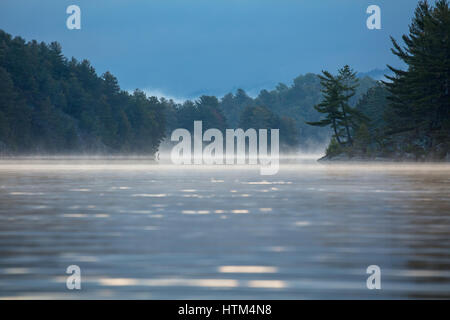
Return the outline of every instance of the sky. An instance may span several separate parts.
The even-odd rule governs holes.
[[[165,96],[179,100],[197,97],[202,94],[222,95],[241,87],[254,96],[262,89],[270,89],[280,82],[290,84],[295,77],[310,72],[319,73],[322,69],[334,71],[346,64],[361,72],[387,68],[386,64],[401,67],[400,61],[390,51],[391,45],[389,36],[399,39],[406,32],[418,1],[412,0],[182,0],[0,0],[0,28],[14,36],[48,42],[57,41],[61,43],[64,55],[80,59],[88,59],[100,74],[108,70],[117,77],[122,88],[128,90],[139,88],[152,95]],[[81,30],[69,30],[66,26],[66,8],[70,5],[78,5],[81,10]],[[381,30],[369,30],[365,24],[369,15],[365,12],[369,5],[378,5],[381,9]]]

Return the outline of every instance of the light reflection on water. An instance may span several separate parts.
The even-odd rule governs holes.
[[[145,159],[127,160],[16,160],[0,160],[0,298],[239,298],[290,299],[313,298],[450,298],[450,165],[376,164],[317,164],[312,161],[284,164],[276,176],[260,176],[258,166],[179,167],[151,163]],[[72,264],[80,265],[82,272],[82,290],[77,292],[67,290],[65,269]],[[382,272],[382,291],[366,290],[366,268],[373,264],[380,265]]]

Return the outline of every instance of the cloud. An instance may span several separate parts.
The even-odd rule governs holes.
[[[145,89],[140,89],[149,97],[154,96],[158,98],[164,98],[168,100],[172,100],[176,103],[182,103],[186,101],[187,100],[192,100],[192,98],[176,96],[168,93],[163,90],[154,88],[143,88]],[[135,90],[128,90],[128,92],[132,94]]]

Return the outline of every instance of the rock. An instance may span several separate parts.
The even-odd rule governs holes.
[[[342,154],[332,156],[326,155],[318,160],[319,162],[332,161],[349,161],[351,158],[345,153],[340,153]]]
[[[322,157],[317,160],[319,162],[331,161],[330,160],[330,158],[326,155]]]

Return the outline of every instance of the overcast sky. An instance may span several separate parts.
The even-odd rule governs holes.
[[[334,71],[345,64],[349,64],[358,71],[363,72],[378,68],[383,70],[387,64],[399,65],[399,60],[390,53],[390,34],[398,39],[408,31],[408,26],[418,1],[414,0],[178,0],[86,0],[82,1],[50,0],[0,0],[0,28],[11,34],[46,42],[57,41],[61,43],[65,55],[79,59],[87,58],[100,74],[107,70],[117,76],[122,87],[128,90],[139,88],[155,93],[181,98],[197,96],[202,93],[219,95],[241,87],[253,93],[262,88],[270,88],[278,82],[290,83],[294,77],[309,72],[317,73],[324,69]],[[82,30],[67,30],[66,25],[66,7],[72,4],[80,5],[82,15]],[[366,8],[372,4],[381,6],[382,30],[368,30],[366,26]]]

